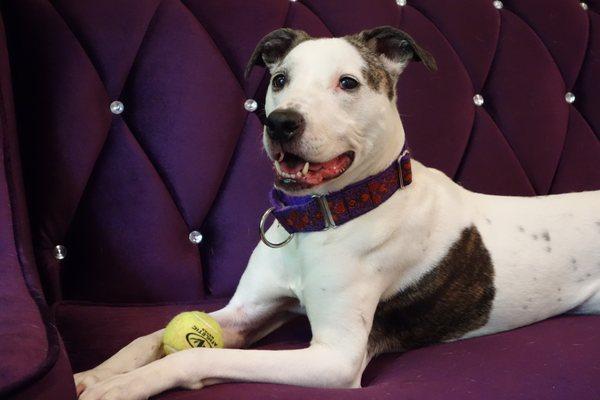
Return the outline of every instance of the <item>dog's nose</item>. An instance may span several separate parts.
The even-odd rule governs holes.
[[[270,113],[266,121],[267,133],[271,139],[280,142],[285,142],[302,133],[305,126],[305,121],[301,114],[293,110],[287,109],[280,110],[276,110]]]

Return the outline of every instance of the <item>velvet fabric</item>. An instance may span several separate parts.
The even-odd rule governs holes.
[[[72,375],[73,372],[70,361],[63,344],[61,340],[59,340],[56,358],[53,361],[48,367],[40,370],[32,379],[25,381],[15,390],[10,392],[7,396],[1,398],[8,400],[71,400],[76,398],[76,391],[74,381]]]
[[[197,391],[178,390],[159,396],[160,400],[183,399],[262,399],[267,398],[286,399],[474,399],[594,399],[600,395],[598,383],[597,341],[600,322],[598,318],[562,316],[524,328],[489,336],[427,347],[402,354],[383,355],[373,360],[364,373],[362,382],[363,388],[357,390],[337,389],[321,389],[251,383],[222,384]],[[120,306],[65,302],[55,306],[57,322],[70,355],[74,370],[83,370],[94,366],[140,335],[162,328],[174,314],[182,311],[202,309],[210,311],[223,305],[225,300],[215,299],[195,303],[160,305]],[[293,349],[307,346],[310,339],[310,329],[306,318],[298,317],[252,347],[262,349]]]
[[[13,400],[62,399],[73,398],[75,388],[70,375],[71,367],[43,295],[38,274],[34,262],[21,171],[7,50],[4,32],[4,23],[0,19],[0,141],[2,145],[0,155],[0,398]]]
[[[600,103],[597,79],[598,65],[595,3],[586,11],[577,2],[545,1],[537,7],[506,1],[500,11],[486,0],[438,1],[413,1],[401,8],[391,0],[361,1],[300,1],[262,0],[260,4],[238,0],[216,1],[143,0],[127,4],[118,1],[10,0],[3,2],[14,72],[24,164],[39,265],[53,301],[63,299],[113,302],[194,301],[206,295],[231,296],[256,240],[256,225],[260,214],[268,205],[267,192],[273,181],[270,167],[260,149],[260,125],[256,116],[241,108],[246,97],[264,97],[265,71],[257,68],[245,82],[242,71],[256,43],[266,33],[283,25],[304,29],[314,35],[343,35],[377,25],[392,24],[409,32],[436,57],[440,69],[433,74],[417,63],[409,66],[398,83],[398,103],[414,158],[445,172],[470,189],[493,194],[532,195],[598,188],[600,172],[597,113],[593,111]],[[51,254],[56,244],[66,245],[70,255],[59,263]],[[185,240],[191,230],[200,230],[206,238],[200,247]],[[107,105],[118,99],[125,107],[123,114],[112,115]],[[473,104],[473,95],[480,93],[485,100],[481,108]],[[570,22],[553,23],[550,17],[558,14]],[[575,103],[566,103],[565,93],[574,92]]]
[[[257,116],[243,109],[246,98],[263,99],[267,81],[266,71],[256,67],[246,81],[243,76],[244,67],[260,37],[281,26],[302,29],[315,36],[338,36],[381,25],[393,25],[406,31],[435,56],[439,69],[433,74],[418,63],[411,64],[398,80],[398,105],[414,158],[444,172],[469,189],[485,193],[512,195],[542,195],[600,188],[600,0],[588,0],[585,10],[578,0],[504,0],[500,10],[489,0],[408,0],[404,7],[391,0],[3,0],[0,4],[9,49],[0,36],[0,69],[2,158],[0,172],[0,318],[0,344],[0,395],[44,392],[45,384],[54,399],[72,399],[69,377],[69,360],[62,356],[57,324],[75,369],[92,366],[133,337],[161,326],[173,313],[189,306],[207,308],[232,295],[258,237],[257,224],[267,206],[274,173],[261,149],[261,126]],[[254,384],[228,384],[196,392],[172,392],[163,398],[320,398],[400,396],[419,399],[454,398],[599,398],[600,349],[597,343],[598,316],[559,318],[503,334],[382,357],[367,370],[364,389],[353,391],[325,390]],[[303,346],[308,339],[307,327],[297,324],[289,328],[286,345]],[[76,327],[81,326],[107,338],[105,343],[96,343]],[[190,243],[187,235],[196,229],[204,235],[201,244]],[[111,114],[110,104],[117,99],[125,105],[122,114]],[[66,246],[66,259],[54,258],[55,245]],[[479,107],[472,102],[474,94],[481,94],[485,102]],[[47,311],[48,304],[54,305],[57,321]],[[564,99],[568,91],[576,97],[571,104]]]

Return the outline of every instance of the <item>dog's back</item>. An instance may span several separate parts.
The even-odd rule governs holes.
[[[600,191],[594,191],[527,198],[478,195],[472,195],[477,224],[494,264],[496,296],[489,324],[485,327],[484,331],[496,331],[517,327],[575,309],[588,312],[600,312]]]

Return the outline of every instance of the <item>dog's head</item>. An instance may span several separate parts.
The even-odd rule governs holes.
[[[335,191],[383,170],[397,157],[404,143],[404,133],[396,107],[396,84],[398,77],[410,61],[421,61],[430,70],[436,70],[435,59],[406,33],[391,27],[382,27],[341,38],[311,38],[306,32],[284,28],[276,30],[262,39],[255,50],[246,70],[247,75],[254,65],[266,66],[272,75],[265,102],[266,124],[263,136],[264,148],[276,167],[276,187],[294,195],[321,194]]]

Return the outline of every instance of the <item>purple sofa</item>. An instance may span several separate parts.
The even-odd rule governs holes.
[[[392,25],[406,30],[436,57],[440,71],[429,74],[419,63],[410,66],[399,81],[399,107],[415,158],[441,170],[469,189],[494,194],[533,195],[600,189],[600,0],[553,0],[404,0],[2,0],[0,27],[0,235],[0,399],[75,399],[72,372],[93,367],[131,340],[163,326],[177,312],[190,309],[212,310],[222,306],[233,292],[257,237],[258,216],[267,206],[267,192],[272,183],[272,172],[260,148],[260,120],[242,107],[246,98],[263,98],[267,79],[264,70],[255,69],[249,80],[243,80],[244,66],[259,38],[282,25],[302,29],[313,35],[342,35],[373,26]],[[171,391],[158,399],[482,399],[600,399],[600,316],[562,316],[514,331],[377,358],[365,372],[362,390],[326,390],[267,384],[224,384],[197,391]],[[262,348],[304,347],[311,336],[306,321],[300,317],[256,345]],[[203,241],[197,245],[187,238],[191,231],[202,232]],[[110,112],[113,100],[123,103],[123,113]]]

